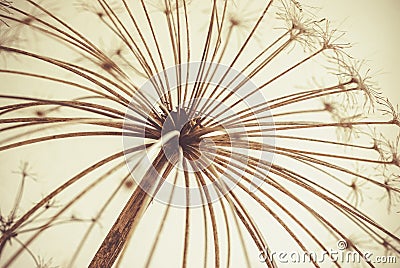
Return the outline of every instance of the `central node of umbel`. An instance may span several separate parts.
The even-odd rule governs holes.
[[[190,109],[181,108],[177,108],[162,116],[164,121],[163,121],[161,133],[162,147],[165,155],[172,164],[177,164],[181,156],[190,163],[193,170],[201,170],[207,168],[209,168],[216,152],[216,147],[217,143],[225,142],[227,144],[230,142],[229,135],[224,135],[224,130],[222,126],[208,127],[203,126],[203,122],[206,121],[206,117],[201,117],[198,113],[190,111]]]
[[[264,173],[272,159],[271,149],[274,144],[273,135],[274,127],[271,116],[264,97],[253,83],[244,75],[227,66],[210,63],[199,62],[183,64],[169,68],[151,78],[132,96],[132,100],[124,120],[124,151],[127,165],[136,184],[153,199],[172,205],[186,207],[200,206],[217,200],[237,186],[239,181],[243,181],[242,187],[247,187],[252,191],[264,182],[257,177],[244,179],[246,170],[257,173],[260,164]]]

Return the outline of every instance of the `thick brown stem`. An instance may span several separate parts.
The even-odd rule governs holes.
[[[112,227],[89,265],[90,268],[107,268],[112,266],[124,247],[128,239],[127,239],[132,229],[136,227],[149,203],[151,200],[151,196],[147,193],[152,193],[156,184],[159,179],[162,170],[167,162],[164,154],[161,152],[154,161],[151,168],[149,168],[140,184],[135,190],[127,203]]]

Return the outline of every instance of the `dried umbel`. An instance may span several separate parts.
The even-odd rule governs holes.
[[[335,249],[341,253],[400,256],[400,246],[397,226],[400,196],[399,112],[374,85],[364,62],[355,60],[345,51],[350,45],[341,41],[342,33],[331,29],[328,19],[316,17],[303,3],[288,0],[264,1],[193,0],[79,1],[74,3],[22,1],[0,1],[1,106],[0,110],[2,171],[0,263],[3,267],[49,267],[55,264],[64,267],[233,267],[277,267],[285,264],[273,257],[275,252],[331,252]],[[332,254],[325,256],[324,263],[312,253],[302,266],[375,266],[373,257],[351,263]],[[10,166],[24,159],[19,172],[10,173]]]

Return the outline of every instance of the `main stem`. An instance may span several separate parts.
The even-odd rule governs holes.
[[[90,263],[89,268],[108,268],[112,266],[125,245],[130,232],[136,227],[140,220],[151,199],[151,195],[147,194],[152,192],[156,184],[159,180],[160,172],[168,161],[167,161],[163,152],[161,151],[154,161],[151,168],[149,168],[139,186],[135,190],[114,224],[103,241],[100,247]]]

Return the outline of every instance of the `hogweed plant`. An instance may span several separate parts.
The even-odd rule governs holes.
[[[0,264],[5,267],[285,267],[294,265],[277,258],[276,252],[308,253],[299,267],[376,267],[375,256],[400,256],[400,240],[398,227],[400,194],[399,111],[378,89],[365,62],[356,60],[347,52],[350,45],[342,40],[343,32],[334,29],[326,18],[318,18],[318,10],[296,1],[166,0],[66,1],[1,0],[0,4],[1,104],[0,112],[1,132],[0,150],[2,163]],[[351,261],[337,257],[348,253],[369,257]],[[12,172],[20,160],[22,164],[19,173]]]

